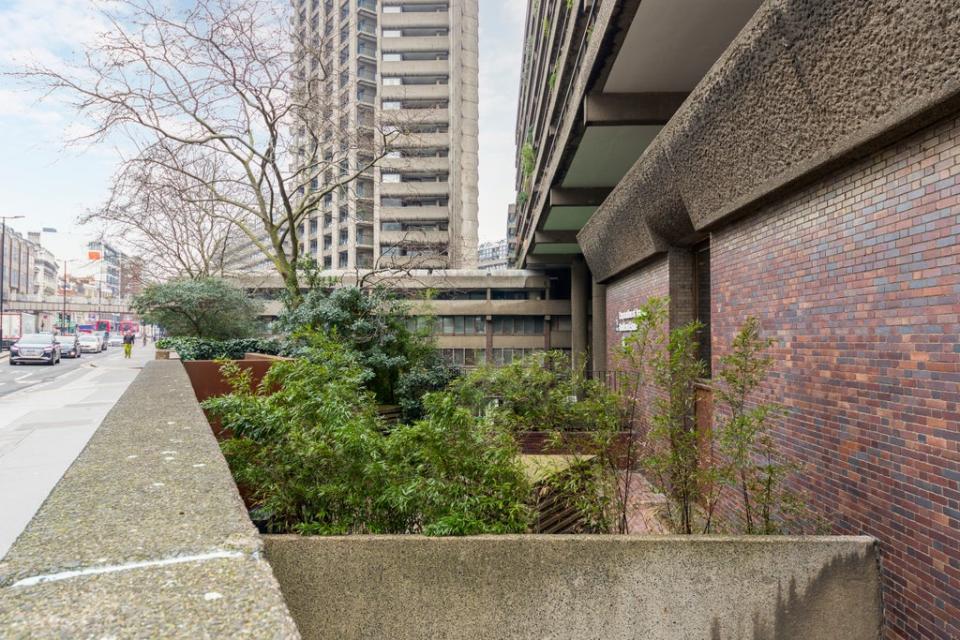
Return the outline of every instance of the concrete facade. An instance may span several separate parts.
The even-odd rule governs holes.
[[[412,321],[434,319],[437,345],[451,363],[468,368],[485,363],[505,364],[534,352],[549,350],[571,352],[573,342],[570,297],[559,296],[552,279],[546,273],[523,270],[442,270],[414,271],[399,273],[334,273],[333,277],[342,285],[386,285],[409,302]],[[238,279],[239,284],[254,296],[267,297],[262,314],[274,318],[281,310],[281,303],[274,298],[282,286],[275,276],[253,276]]]
[[[381,149],[374,150],[375,131],[386,137],[385,155],[345,189],[329,194],[317,212],[299,228],[300,254],[313,257],[326,269],[476,268],[477,258],[478,158],[478,0],[351,0],[341,3],[330,0],[301,0],[295,7],[295,28],[303,42],[321,41],[323,67],[331,70],[323,80],[338,95],[331,108],[340,115],[329,119],[323,152],[336,157],[335,148],[350,148],[336,181],[353,171],[361,171]],[[356,147],[357,131],[371,139],[371,148]]]
[[[558,118],[559,142],[537,162],[540,182],[520,228],[541,229],[573,201],[597,203],[575,239],[596,284],[605,287],[605,325],[592,344],[606,344],[610,359],[625,335],[619,320],[652,296],[670,296],[670,326],[696,319],[707,322],[704,356],[715,372],[737,329],[749,315],[758,316],[765,334],[775,340],[773,370],[762,391],[787,409],[775,432],[782,449],[804,468],[797,485],[836,532],[875,535],[883,555],[886,639],[960,637],[960,545],[960,437],[960,303],[960,186],[960,49],[943,44],[960,41],[960,8],[955,3],[895,1],[824,3],[811,0],[770,0],[748,13],[741,26],[650,139],[635,145],[636,159],[606,191],[571,193],[566,182],[578,172],[578,156],[589,151],[591,122],[641,122],[698,74],[664,53],[673,45],[655,34],[696,32],[698,20],[656,1],[620,1],[581,6],[577,17],[602,35],[581,48],[572,101],[560,109],[575,114],[569,128]],[[551,236],[524,232],[527,261],[538,261],[537,243]],[[724,39],[701,28],[704,47]],[[704,380],[702,408],[710,406],[711,380]],[[687,31],[667,28],[687,19]]]
[[[743,640],[878,640],[880,633],[881,609],[876,548],[870,538],[752,538],[644,536],[525,535],[446,538],[359,536],[340,538],[265,536],[266,553],[303,637],[312,640],[455,638],[466,640],[486,638],[579,640],[584,638],[666,640],[686,639]]]

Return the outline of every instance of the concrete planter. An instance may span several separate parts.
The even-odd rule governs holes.
[[[492,536],[465,538],[429,538],[414,536],[305,537],[286,535],[264,537],[266,554],[302,636],[307,639],[522,638],[580,639],[584,638],[665,640],[690,639],[878,640],[882,612],[876,543],[868,537]]]
[[[155,359],[160,360],[165,360],[170,359],[170,350],[160,349],[156,349],[155,354]]]

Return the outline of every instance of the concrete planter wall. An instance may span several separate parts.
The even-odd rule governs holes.
[[[876,640],[880,637],[881,608],[877,552],[873,539],[861,537],[805,537],[541,536],[529,535],[462,538],[427,538],[416,536],[368,536],[334,537],[265,536],[265,552],[300,632],[305,639],[524,638],[579,639],[842,640]]]

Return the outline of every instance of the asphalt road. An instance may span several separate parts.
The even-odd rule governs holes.
[[[73,372],[79,372],[84,366],[88,369],[109,358],[122,358],[122,347],[111,347],[106,351],[96,354],[85,354],[80,358],[75,359],[63,358],[59,364],[51,366],[43,364],[19,364],[11,367],[6,357],[0,360],[0,397],[43,383],[54,381]]]

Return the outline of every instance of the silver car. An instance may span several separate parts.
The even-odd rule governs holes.
[[[52,333],[39,333],[37,334],[28,334],[21,337],[15,344],[10,347],[10,353],[9,362],[11,366],[22,363],[37,362],[52,365],[59,363],[61,359],[61,351],[60,344],[55,341]]]
[[[77,358],[81,357],[81,349],[78,336],[70,334],[62,334],[55,336],[55,340],[60,344],[62,357]]]
[[[83,353],[99,353],[102,349],[100,338],[93,334],[81,334],[79,337],[80,348]]]

